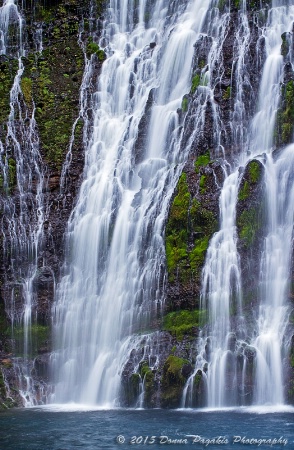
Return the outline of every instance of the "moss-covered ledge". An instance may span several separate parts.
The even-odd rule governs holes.
[[[196,309],[199,305],[199,292],[201,281],[201,273],[209,243],[211,237],[217,229],[218,221],[213,209],[214,202],[209,203],[210,198],[214,193],[214,186],[215,182],[213,170],[214,162],[210,162],[210,154],[206,153],[197,158],[191,169],[183,172],[179,179],[169,211],[165,236],[166,258],[168,277],[168,293],[167,306],[168,310],[189,309]]]
[[[183,392],[183,388],[187,380],[187,374],[185,377],[185,371],[183,370],[185,366],[189,366],[190,364],[189,360],[175,356],[171,355],[166,360],[163,366],[163,371],[161,385],[161,406],[163,407],[176,408],[180,406]]]

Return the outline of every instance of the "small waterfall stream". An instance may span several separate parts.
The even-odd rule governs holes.
[[[33,318],[32,311],[34,305],[33,282],[38,269],[38,253],[42,239],[43,225],[46,214],[43,195],[45,184],[45,168],[39,152],[39,140],[35,118],[35,104],[31,110],[25,102],[25,97],[22,92],[22,79],[24,68],[22,59],[25,55],[23,43],[23,35],[24,21],[14,0],[6,0],[0,10],[0,54],[13,58],[17,61],[18,67],[10,93],[10,112],[7,123],[7,131],[4,142],[0,142],[1,150],[1,156],[0,163],[3,174],[3,190],[7,194],[1,197],[1,209],[6,212],[4,220],[8,235],[3,234],[4,259],[6,255],[12,255],[12,266],[8,268],[8,272],[13,275],[15,287],[12,291],[12,298],[6,301],[6,308],[12,324],[12,333],[16,327],[23,336],[23,349],[16,349],[17,353],[23,353],[23,357],[14,359],[15,370],[19,379],[19,390],[26,407],[35,404],[36,393],[31,383],[31,375],[32,363],[31,359],[32,347],[31,327]],[[22,307],[17,306],[19,295],[23,299]],[[9,195],[15,187],[18,193],[13,196]]]

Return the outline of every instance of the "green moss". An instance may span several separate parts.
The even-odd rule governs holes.
[[[238,220],[239,235],[246,247],[251,247],[255,240],[256,235],[260,227],[258,212],[256,208],[250,208],[243,211]]]
[[[18,60],[9,60],[7,61],[1,61],[0,64],[0,136],[6,131],[4,125],[5,121],[7,121],[10,111],[10,91],[12,87],[14,79],[18,69]]]
[[[217,6],[221,13],[222,11],[223,13],[226,4],[226,0],[219,0]]]
[[[23,93],[26,104],[29,105],[32,103],[32,81],[31,79],[27,77],[23,77],[21,80],[21,89]]]
[[[148,365],[147,361],[143,361],[140,365],[139,370],[140,376],[144,383],[144,392],[145,394],[144,399],[144,403],[147,407],[151,406],[152,396],[152,395],[154,391],[154,382],[155,376],[154,374]]]
[[[188,216],[188,212],[190,200],[190,195],[186,180],[186,175],[184,172],[178,181],[177,192],[170,210],[166,233],[166,254],[168,271],[170,275],[176,268],[180,261],[187,257],[187,238]]]
[[[195,199],[191,202],[191,197],[186,180],[186,175],[184,172],[179,181],[177,189],[177,194],[171,207],[166,230],[166,252],[169,281],[173,282],[176,278],[182,282],[186,282],[200,275],[201,264],[203,264],[210,237],[216,229],[217,223],[212,212],[201,206],[199,201]],[[205,184],[206,180],[204,175],[200,188],[202,191],[206,188]],[[196,239],[191,237],[196,234]]]
[[[259,180],[261,175],[261,171],[260,166],[256,161],[250,161],[249,166],[249,171],[250,181],[253,183],[257,183]]]
[[[196,375],[195,376],[193,381],[196,388],[199,388],[200,384],[202,380],[202,373],[201,371],[197,371]]]
[[[200,84],[201,78],[199,74],[196,74],[192,79],[191,92],[193,95],[196,91],[196,90]]]
[[[294,81],[290,80],[289,82],[283,85],[281,93],[282,103],[278,111],[277,116],[277,122],[275,136],[277,145],[284,145],[288,144],[292,142],[293,133],[294,129]]]
[[[238,199],[241,200],[245,200],[249,197],[250,191],[250,189],[248,181],[246,180],[243,185],[238,194]]]
[[[194,247],[190,253],[189,256],[190,265],[192,270],[197,271],[204,262],[207,249],[208,249],[209,244],[210,236],[205,236],[203,237],[195,240]]]
[[[179,339],[183,339],[184,335],[191,334],[194,327],[198,327],[203,324],[204,314],[202,311],[196,310],[191,311],[187,310],[182,310],[169,313],[163,318],[163,330],[168,331],[173,334]]]
[[[201,175],[199,182],[200,192],[202,194],[204,194],[206,190],[206,177],[205,175]]]
[[[261,174],[261,169],[260,165],[257,161],[252,160],[248,164],[246,171],[247,172],[245,181],[242,184],[240,190],[238,194],[238,200],[242,200],[241,201],[245,200],[249,197],[251,189],[251,186],[255,184],[260,180]]]
[[[231,88],[229,85],[223,95],[223,99],[226,100],[230,99],[231,95]]]
[[[164,366],[165,370],[164,370],[168,378],[179,381],[183,384],[185,382],[185,378],[183,376],[181,372],[182,368],[185,364],[189,364],[188,360],[171,355],[172,356],[169,356],[165,362]]]
[[[183,97],[182,104],[181,109],[182,107],[182,110],[184,113],[187,112],[188,108],[188,101],[187,97]]]
[[[191,268],[193,272],[198,272],[200,268],[203,264],[205,259],[206,252],[208,248],[210,238],[217,228],[217,221],[212,212],[201,206],[199,201],[194,198],[190,211],[190,218],[192,226],[194,233],[198,236],[194,242],[194,246],[189,255],[189,259]]]
[[[88,40],[87,49],[87,53],[88,59],[92,54],[96,54],[99,60],[99,61],[103,62],[106,58],[106,55],[104,51],[100,49],[99,45],[98,44],[94,42],[92,37],[89,37]]]
[[[41,145],[41,149],[47,163],[55,168],[60,169],[70,140],[72,130],[72,126],[78,113],[79,81],[81,82],[82,76],[82,72],[76,72],[75,78],[78,82],[74,82],[68,73],[69,69],[75,67],[76,59],[83,57],[83,54],[77,43],[76,38],[67,38],[64,41],[53,44],[48,48],[43,51],[42,56],[36,59],[36,54],[29,54],[28,59],[29,63],[26,65],[25,74],[24,95],[29,96],[31,94],[36,105],[36,120],[38,124]],[[33,83],[29,84],[28,79]]]
[[[171,355],[166,359],[163,368],[163,372],[161,384],[161,399],[163,407],[176,407],[180,406],[181,399],[182,395],[183,387],[187,379],[182,375],[182,369],[185,364],[189,364],[188,360]]]
[[[195,168],[197,173],[199,172],[199,168],[201,167],[205,167],[210,161],[210,156],[209,152],[208,152],[203,155],[198,156],[198,157],[195,162]]]
[[[50,330],[49,326],[42,325],[38,324],[32,324],[28,331],[29,345],[29,349],[31,356],[37,355],[39,348],[47,344],[50,339]],[[18,356],[23,354],[24,341],[25,333],[25,329],[23,326],[19,326],[12,329],[14,330],[9,332],[12,333],[13,338],[15,342],[15,351]]]

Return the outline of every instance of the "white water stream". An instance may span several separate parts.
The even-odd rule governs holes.
[[[31,379],[31,339],[32,309],[34,305],[33,290],[33,281],[38,271],[38,252],[42,239],[43,225],[46,213],[43,195],[45,183],[45,171],[39,151],[39,140],[35,118],[35,105],[29,110],[22,93],[21,82],[24,70],[22,58],[25,54],[23,39],[24,20],[14,0],[5,0],[3,5],[0,9],[0,54],[14,59],[18,67],[10,93],[10,111],[7,123],[7,131],[4,142],[0,142],[1,153],[0,164],[3,176],[3,189],[5,193],[1,196],[2,209],[5,213],[5,226],[9,235],[4,234],[2,243],[5,257],[11,254],[11,265],[8,270],[13,274],[15,285],[10,298],[5,299],[6,311],[10,318],[13,332],[16,326],[23,335],[23,358],[14,358],[15,371],[19,379],[19,390],[25,406],[35,405],[35,390],[32,386]],[[15,182],[15,196],[10,196],[11,186]],[[20,295],[23,303],[21,308],[17,304]],[[16,175],[13,181],[11,166]],[[19,354],[22,349],[16,349]]]
[[[221,226],[210,242],[203,273],[202,299],[204,308],[208,311],[210,326],[209,336],[203,337],[203,346],[198,356],[195,370],[184,390],[183,405],[191,404],[191,395],[194,377],[197,371],[208,365],[203,374],[207,387],[207,402],[209,407],[220,407],[238,404],[237,393],[238,389],[237,362],[234,352],[246,345],[250,344],[256,353],[254,376],[253,402],[258,405],[271,404],[280,404],[284,403],[283,356],[285,352],[285,330],[287,326],[288,294],[291,265],[293,230],[293,184],[291,180],[293,175],[293,146],[288,147],[277,155],[272,156],[274,131],[277,110],[280,99],[280,87],[283,80],[283,58],[281,54],[282,33],[291,30],[294,18],[294,1],[285,2],[289,6],[281,6],[281,2],[274,1],[268,15],[267,23],[262,31],[265,41],[266,59],[263,69],[257,106],[257,112],[253,118],[249,131],[243,142],[243,153],[239,156],[236,166],[225,180],[220,197],[220,210]],[[259,276],[260,282],[260,306],[256,318],[255,335],[247,337],[246,342],[241,341],[246,335],[246,325],[242,313],[242,301],[240,263],[237,249],[236,208],[240,180],[239,169],[254,157],[262,154],[265,171],[265,194],[267,201],[267,223]],[[242,93],[238,92],[234,108],[238,126],[233,128],[242,130]],[[240,42],[240,47],[246,43],[246,20],[242,17],[244,38]],[[236,348],[232,347],[232,338],[236,330],[239,337]],[[232,307],[237,313],[238,323],[232,324]],[[242,381],[243,384],[247,363],[245,358]],[[235,133],[235,138],[239,139],[240,134]],[[242,57],[242,46],[238,54]],[[243,62],[239,57],[237,65]]]
[[[68,235],[69,256],[56,300],[56,333],[60,350],[56,353],[54,365],[58,378],[54,401],[61,402],[73,401],[92,404],[115,404],[120,384],[120,372],[128,355],[128,345],[132,331],[146,326],[150,316],[160,310],[163,299],[162,287],[164,271],[164,255],[163,228],[166,212],[185,154],[178,154],[179,121],[177,111],[181,106],[183,95],[189,91],[190,86],[193,46],[201,29],[210,4],[209,0],[189,2],[186,9],[178,0],[169,13],[170,1],[160,0],[147,7],[147,1],[139,0],[136,7],[137,21],[131,13],[135,10],[134,1],[110,1],[102,42],[108,42],[107,48],[108,58],[103,65],[94,106],[94,130],[86,152],[85,180],[82,185],[77,205],[69,222]],[[140,149],[140,161],[136,161],[134,149],[139,123],[151,94],[154,102],[150,112],[150,122],[145,147]]]

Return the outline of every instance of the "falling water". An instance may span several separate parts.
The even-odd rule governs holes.
[[[280,96],[280,86],[283,80],[283,58],[281,54],[281,34],[292,29],[294,9],[293,2],[288,2],[288,6],[282,6],[274,1],[266,24],[262,32],[265,42],[266,58],[261,79],[257,109],[247,136],[243,142],[243,150],[235,167],[227,174],[220,197],[220,231],[215,234],[210,243],[203,272],[203,284],[202,291],[203,307],[208,309],[210,328],[209,334],[203,338],[195,370],[188,383],[184,392],[183,404],[187,404],[186,396],[191,396],[191,384],[197,371],[204,368],[208,361],[208,370],[203,372],[207,384],[208,406],[217,407],[238,404],[237,393],[237,351],[249,342],[256,350],[254,396],[253,401],[257,404],[276,404],[283,403],[283,386],[282,363],[285,334],[287,323],[287,297],[289,285],[293,223],[293,210],[291,174],[293,169],[293,146],[288,147],[278,155],[273,155],[273,136]],[[247,337],[246,344],[243,340],[247,333],[242,314],[242,299],[239,257],[237,250],[236,209],[238,190],[240,181],[239,168],[245,165],[252,158],[264,153],[265,185],[267,202],[268,222],[265,231],[264,247],[261,260],[260,275],[260,305],[255,329],[257,337]],[[237,94],[234,109],[238,121],[243,116],[240,90]],[[232,324],[232,307],[239,318],[236,324]],[[247,363],[245,358],[242,380],[244,384],[244,372]],[[236,132],[235,138],[240,138]]]
[[[57,344],[54,365],[58,378],[54,401],[72,401],[96,404],[113,404],[118,396],[120,372],[127,357],[131,333],[148,325],[151,316],[161,309],[163,298],[164,254],[163,229],[166,212],[185,154],[179,154],[178,140],[180,123],[177,110],[181,105],[183,95],[189,91],[194,44],[202,28],[210,0],[193,1],[186,7],[179,1],[172,5],[164,0],[157,1],[147,9],[147,2],[141,0],[135,5],[133,1],[111,1],[101,43],[105,43],[108,57],[103,66],[94,103],[94,130],[86,151],[85,178],[80,191],[78,202],[69,222],[67,240],[70,252],[65,268],[65,275],[60,283],[55,307]],[[150,106],[148,136],[139,157],[136,151],[139,126],[144,113],[148,116]]]
[[[290,145],[274,160],[271,154],[267,156],[266,166],[266,177],[265,181],[267,194],[268,208],[268,215],[267,234],[265,239],[261,262],[260,297],[259,317],[257,322],[258,328],[258,334],[253,343],[257,351],[255,403],[260,404],[270,403],[275,404],[283,403],[284,399],[282,366],[283,350],[285,354],[285,331],[288,321],[289,311],[287,301],[289,289],[291,261],[292,252],[294,207],[293,199],[294,189],[293,185],[294,153],[294,146]]]
[[[14,360],[15,369],[19,377],[20,393],[26,406],[34,403],[35,395],[32,391],[30,375],[30,368],[32,310],[34,302],[33,293],[33,281],[36,275],[38,266],[38,252],[42,237],[43,224],[45,216],[45,209],[43,195],[45,183],[45,176],[43,166],[39,152],[39,140],[36,127],[35,114],[35,108],[33,104],[31,112],[25,101],[21,87],[21,81],[24,69],[22,59],[25,54],[23,43],[23,34],[24,20],[13,0],[6,0],[0,10],[0,53],[16,59],[18,67],[10,93],[10,112],[7,123],[7,132],[4,143],[1,142],[1,167],[3,174],[3,185],[4,193],[10,193],[12,180],[9,172],[11,161],[14,161],[17,193],[13,195],[1,195],[2,208],[5,212],[5,218],[4,222],[8,235],[3,238],[4,259],[10,253],[12,264],[10,268],[17,286],[12,292],[12,299],[6,299],[6,310],[11,320],[12,327],[17,326],[23,330],[24,342],[23,354],[24,358]],[[23,299],[22,309],[16,308],[16,298],[18,289]]]

